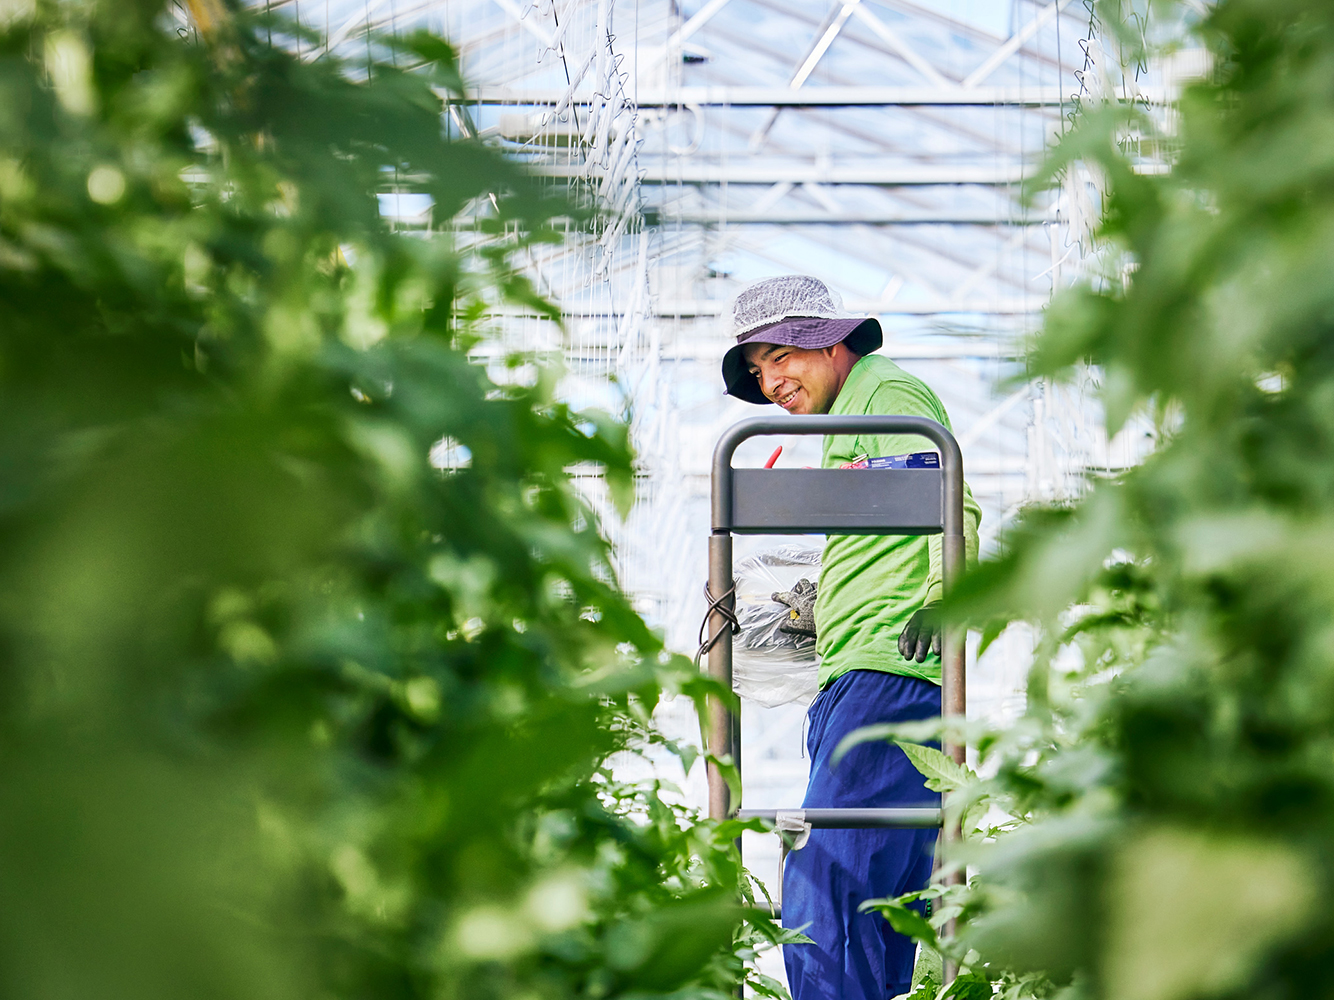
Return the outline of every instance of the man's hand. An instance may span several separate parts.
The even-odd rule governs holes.
[[[898,640],[898,650],[905,659],[924,662],[929,654],[940,655],[942,638],[942,623],[938,604],[931,604],[923,607],[912,616]]]
[[[772,600],[786,605],[790,608],[788,620],[779,625],[780,632],[816,638],[816,626],[813,613],[813,608],[817,594],[817,586],[808,579],[803,578],[788,592],[776,592],[771,595]]]

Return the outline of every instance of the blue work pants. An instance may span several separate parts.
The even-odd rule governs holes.
[[[783,883],[782,916],[785,927],[800,928],[815,944],[784,945],[784,959],[793,1000],[886,1000],[910,989],[915,951],[914,941],[895,932],[882,914],[857,912],[865,899],[895,896],[924,888],[930,879],[936,829],[814,829],[805,847],[788,855]],[[928,681],[876,671],[851,670],[820,692],[809,711],[808,749],[812,765],[804,807],[874,807],[939,805],[940,796],[925,789],[924,779],[898,746],[882,741],[860,744],[833,766],[830,760],[843,738],[860,727],[937,717],[941,709],[940,688]]]

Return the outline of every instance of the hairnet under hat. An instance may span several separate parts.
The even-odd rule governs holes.
[[[850,350],[859,355],[868,354],[882,347],[883,337],[878,320],[864,316],[849,316],[834,293],[819,279],[803,275],[789,275],[762,280],[743,289],[733,303],[731,321],[736,343],[723,358],[722,371],[727,393],[751,403],[764,404],[771,402],[762,393],[756,376],[748,370],[742,345],[754,342],[786,345],[808,349],[822,349],[846,340]]]

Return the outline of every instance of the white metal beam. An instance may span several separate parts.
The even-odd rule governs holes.
[[[966,89],[958,86],[830,86],[804,87],[794,91],[791,87],[706,85],[674,88],[640,88],[634,103],[641,109],[678,108],[688,106],[711,107],[998,107],[1059,107],[1070,98],[1058,87],[974,87]],[[466,98],[468,103],[522,107],[539,107],[557,103],[565,93],[556,89],[515,89],[486,87],[471,91]],[[1136,99],[1165,104],[1168,95],[1160,88],[1149,87],[1140,89]],[[596,97],[591,92],[573,97],[574,104],[587,104]],[[441,91],[443,99],[452,96]]]
[[[1047,216],[1005,219],[978,213],[973,214],[940,212],[913,213],[895,212],[784,212],[747,210],[735,211],[657,211],[650,209],[646,211],[650,224],[715,225],[854,225],[859,224],[889,226],[950,225],[987,226],[1037,226],[1053,220]]]
[[[753,203],[751,210],[757,213],[764,213],[769,211],[791,191],[794,186],[790,181],[783,181],[774,185]]]
[[[854,15],[870,28],[880,39],[919,73],[931,84],[938,87],[949,87],[949,83],[936,69],[905,42],[891,28],[878,18],[863,4],[859,4],[854,11]]]
[[[812,47],[806,57],[796,70],[788,85],[790,89],[798,89],[803,86],[831,45],[837,38],[849,18],[861,0],[851,0],[840,7],[832,21]]]
[[[340,45],[357,26],[364,23],[369,30],[371,15],[375,13],[389,1],[387,0],[373,0],[366,7],[349,18],[337,29],[331,34],[326,37],[325,44],[322,50],[315,50],[315,54],[311,58],[316,59]]]
[[[730,1],[728,0],[710,0],[699,11],[683,23],[681,27],[669,37],[666,48],[669,52],[681,45],[702,27]]]
[[[951,34],[979,42],[984,49],[994,48],[1004,43],[1006,38],[980,28],[972,24],[941,15],[936,8],[938,4],[927,7],[900,0],[866,0],[866,6],[873,4],[909,15],[914,21],[934,23],[946,27]],[[752,0],[752,2],[770,9],[787,17],[814,23],[806,9],[810,4],[795,0]],[[1058,60],[1047,52],[1039,51],[1033,53],[1033,59],[1055,68],[1059,65]]]
[[[959,302],[937,298],[904,303],[897,301],[886,303],[874,300],[844,299],[845,308],[851,312],[872,315],[924,315],[959,314],[1026,315],[1041,312],[1049,302],[1048,296],[1012,296],[1001,299],[989,298]],[[724,313],[729,303],[719,300],[670,300],[658,299],[648,314],[660,317],[715,317]],[[576,303],[563,306],[562,314],[576,318],[619,317],[622,313],[605,308],[582,306]],[[497,306],[487,311],[492,315],[539,316],[536,312],[520,306]]]
[[[1005,417],[1008,412],[1030,395],[1031,386],[1025,385],[997,404],[976,420],[968,429],[958,436],[959,447],[966,448],[973,444],[989,429]]]
[[[975,140],[985,147],[1000,146],[1008,141],[1007,131],[995,130],[995,107],[987,109],[992,114],[963,116],[946,113],[944,109],[921,108],[914,108],[917,120],[941,133]],[[836,148],[846,139],[866,142],[897,153],[896,144],[891,137],[898,129],[872,134],[856,123],[867,124],[864,116],[857,117],[838,115],[827,118],[823,124]],[[782,54],[746,33],[714,26],[714,32],[719,42],[738,46],[759,61],[784,58]],[[864,75],[849,79],[835,74],[839,71],[837,66],[829,69],[825,85],[851,86],[864,84]],[[893,55],[883,44],[871,45],[857,35],[850,35],[844,30],[844,45],[864,45],[870,51]],[[722,78],[711,82],[726,84],[761,82]],[[749,0],[779,10],[786,9],[770,0]],[[987,51],[1002,43],[1004,39],[996,39]],[[979,130],[984,121],[992,122],[990,127]],[[789,11],[788,16],[799,18],[798,12]],[[738,119],[742,116],[724,116],[728,119]],[[871,0],[863,0],[864,7]],[[743,132],[748,138],[749,128]]]
[[[1002,45],[963,81],[963,88],[971,88],[981,83],[1018,50],[1036,35],[1039,30],[1058,16],[1072,0],[1055,0],[1042,10],[1025,26]]]
[[[951,293],[950,298],[954,300],[961,300],[970,293],[981,281],[995,273],[1003,263],[1003,258],[1020,245],[1028,235],[1020,229],[996,254],[990,256],[981,264],[974,269]]]
[[[533,19],[524,16],[524,11],[512,0],[492,0],[499,7],[510,17],[542,43],[547,48],[553,48],[553,36]]]
[[[804,182],[801,189],[824,208],[826,212],[836,214],[843,214],[843,208],[824,187],[816,183]]]
[[[958,166],[942,165],[908,166],[886,165],[877,161],[844,163],[784,163],[773,158],[757,157],[746,161],[722,163],[665,161],[653,162],[639,166],[640,181],[645,184],[688,184],[692,185],[805,183],[896,187],[974,185],[981,186],[1008,186],[1022,183],[1034,174],[1034,168],[1017,164],[1010,166]],[[583,178],[586,172],[580,164],[530,164],[526,169],[538,176],[569,179]],[[1170,172],[1170,164],[1136,164],[1132,168],[1137,175],[1162,175]]]
[[[774,162],[773,158],[758,157],[748,162],[709,163],[705,162],[665,162],[642,165],[640,169],[641,181],[647,184],[777,184],[782,182],[882,186],[958,185],[998,186],[1021,183],[1032,171],[1020,166],[895,166],[873,161],[862,163],[823,164]],[[577,164],[538,165],[528,168],[539,176],[574,179],[584,176],[584,168]]]
[[[919,123],[932,134],[949,137],[950,141],[966,141],[975,144],[977,150],[990,157],[1020,156],[1032,149],[1005,130],[996,130],[995,124],[996,107],[986,107],[987,114],[958,114],[954,108],[928,106],[897,108],[904,113],[904,125],[909,127],[901,133],[878,116],[860,115],[825,115],[820,123],[827,134],[825,141],[832,150],[844,147],[876,149],[875,155],[890,157],[915,156],[923,143],[930,141],[921,135],[918,142],[905,142],[908,131],[916,132],[913,126]],[[751,116],[724,113],[711,115],[711,126],[718,130],[720,140],[726,142],[733,136],[744,139],[750,135],[745,120]],[[1049,119],[1055,125],[1055,109],[1036,109],[1036,117]],[[809,146],[796,150],[787,150],[788,155],[801,155]],[[825,90],[808,86],[803,92]]]
[[[861,0],[851,0],[836,8],[823,31],[816,39],[789,81],[788,89],[794,91],[801,89],[824,55],[842,30]],[[775,106],[764,122],[751,136],[749,147],[752,152],[756,152],[761,148],[780,113],[781,107]]]
[[[902,271],[925,296],[926,301],[947,301],[951,289],[942,289],[939,284],[958,268],[967,274],[976,266],[977,254],[956,241],[920,238],[912,227],[896,230],[892,237],[885,229],[864,225],[854,225],[843,230],[815,226],[802,233],[803,239],[841,255],[849,255],[880,267],[891,267]],[[739,248],[777,266],[782,271],[801,271],[808,268],[808,259],[791,248],[781,249],[778,242],[768,238],[747,239],[753,230],[738,226],[726,231]],[[996,282],[1015,288],[1014,294],[1029,295],[1027,284],[999,274]],[[912,260],[912,266],[905,266],[905,256]]]
[[[878,353],[901,360],[948,361],[976,359],[1021,360],[1025,354],[1023,346],[1010,347],[977,340],[966,340],[949,343],[923,344],[885,343]],[[696,340],[690,339],[675,347],[664,347],[661,356],[664,361],[718,363],[723,355],[716,342],[696,346]],[[469,351],[469,358],[474,361],[503,360],[509,353],[504,344],[486,343]],[[548,318],[535,312],[522,312],[510,306],[486,311],[486,317],[515,317],[543,319]],[[568,363],[584,360],[577,349],[565,351],[563,356]],[[605,363],[605,354],[600,351],[585,359]],[[596,314],[596,318],[615,318],[618,314]],[[675,318],[675,314],[657,315],[656,319]],[[581,314],[579,318],[594,318],[594,313]],[[730,346],[730,342],[723,341],[722,347]],[[970,465],[969,478],[975,473]],[[883,310],[878,315],[888,315]]]

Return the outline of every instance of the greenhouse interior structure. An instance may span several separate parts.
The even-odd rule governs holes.
[[[400,31],[425,22],[458,44],[467,88],[450,121],[463,134],[483,137],[555,182],[586,181],[612,210],[600,231],[536,253],[526,263],[538,288],[561,305],[563,324],[507,309],[496,356],[516,349],[561,352],[569,369],[561,391],[573,402],[630,415],[640,467],[634,511],[624,524],[611,523],[621,579],[648,620],[666,631],[672,648],[691,653],[703,617],[710,460],[721,431],[754,409],[722,394],[717,369],[727,345],[729,302],[749,281],[802,272],[826,279],[849,311],[878,316],[888,336],[883,352],[938,391],[958,434],[988,547],[1025,503],[1071,498],[1089,477],[1124,470],[1145,455],[1152,428],[1140,421],[1107,441],[1091,386],[1023,378],[1023,349],[1054,289],[1079,280],[1101,206],[1093,179],[1073,171],[1062,186],[1026,200],[1024,187],[1080,102],[1108,93],[1155,108],[1198,67],[1200,52],[1178,52],[1161,64],[1130,71],[1085,4],[1068,2],[800,3],[712,0],[704,4],[508,2],[320,7],[292,0],[292,14],[338,45],[355,46],[368,29]],[[742,720],[746,805],[783,809],[801,801],[809,766],[803,743],[804,700],[770,707],[745,699]],[[969,671],[969,712],[984,718],[1014,716],[1021,704],[1028,649],[1017,633]],[[386,213],[404,228],[434,225],[429,198],[383,194]],[[777,838],[749,832],[745,856],[759,878],[773,882],[780,858]],[[784,464],[818,465],[815,439],[783,438]],[[684,701],[662,709],[664,726],[687,739],[695,725],[693,708]],[[820,540],[746,538],[737,558]],[[683,783],[691,804],[705,804],[702,768]],[[738,461],[760,465],[774,442],[752,441]],[[1148,172],[1165,166],[1148,154],[1139,165]]]
[[[0,768],[0,994],[30,1000],[87,995],[562,1000],[1212,1000],[1327,996],[1334,862],[1334,279],[1334,9],[1300,0],[0,0]],[[903,456],[839,443],[940,433]],[[783,433],[784,412],[746,392],[837,430]],[[895,385],[918,409],[889,413],[870,402]],[[754,306],[776,288],[803,288],[798,305]],[[913,606],[885,595],[902,573],[917,588]],[[873,482],[887,484],[873,516],[854,509]],[[780,521],[808,501],[834,520]],[[888,693],[928,699],[885,717]],[[776,425],[738,438],[737,424],[759,416]],[[896,875],[874,838],[894,836]]]
[[[467,90],[449,119],[461,135],[478,135],[556,183],[586,182],[611,210],[599,230],[532,254],[525,263],[538,289],[561,305],[562,324],[512,307],[498,311],[504,337],[487,347],[500,359],[512,350],[560,352],[568,368],[561,393],[573,403],[629,415],[639,462],[635,509],[623,525],[609,518],[621,581],[649,621],[666,631],[671,648],[693,653],[703,613],[711,456],[721,431],[755,409],[723,394],[717,369],[727,345],[729,302],[745,284],[779,274],[808,273],[828,281],[849,311],[878,316],[888,337],[883,352],[939,393],[963,448],[968,481],[981,507],[984,552],[1026,502],[1070,499],[1089,477],[1127,469],[1146,453],[1153,427],[1137,421],[1107,441],[1090,384],[1024,378],[1023,349],[1053,291],[1081,278],[1101,206],[1093,177],[1073,171],[1061,186],[1026,199],[1024,187],[1080,102],[1108,93],[1155,108],[1199,66],[1200,52],[1187,50],[1141,72],[1129,67],[1085,4],[1065,2],[882,2],[815,4],[714,0],[698,5],[594,2],[318,5],[291,0],[291,14],[337,46],[355,49],[369,30],[405,31],[425,23],[457,44]],[[767,707],[743,701],[746,804],[785,808],[800,800],[809,766],[802,744],[803,702]],[[1004,718],[1021,704],[1027,649],[1015,634],[969,672],[969,712]],[[738,463],[759,465],[780,442],[785,465],[818,465],[815,440],[791,437],[745,445]],[[424,194],[382,193],[385,214],[406,229],[439,225]],[[777,839],[747,833],[748,856],[761,879],[777,870]],[[808,549],[820,541],[761,537],[744,540],[737,559],[786,546]],[[688,702],[663,709],[665,726],[686,737],[696,724]],[[693,804],[704,804],[703,770],[694,770],[685,790]],[[1149,154],[1136,164],[1147,173],[1165,166]]]

